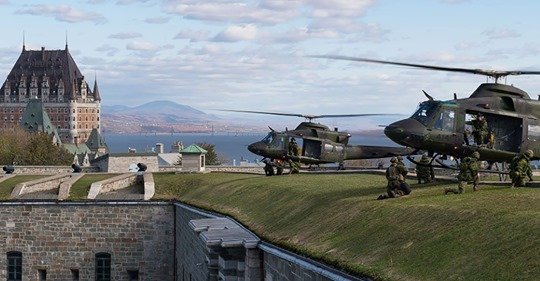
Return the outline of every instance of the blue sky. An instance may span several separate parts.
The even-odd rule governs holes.
[[[170,100],[216,114],[211,108],[290,112],[312,114],[362,113],[391,113],[410,114],[423,99],[422,89],[439,99],[451,99],[454,92],[464,98],[486,79],[482,76],[436,72],[398,67],[316,59],[308,55],[331,54],[456,67],[508,70],[540,70],[539,1],[430,0],[400,1],[386,0],[275,0],[253,1],[218,0],[209,1],[195,0],[146,0],[30,1],[0,0],[0,20],[3,40],[0,46],[0,77],[6,77],[21,51],[23,31],[28,49],[63,49],[67,32],[69,48],[80,69],[91,83],[97,74],[103,104],[136,106],[154,100]],[[535,98],[540,94],[540,77],[536,76],[508,77],[507,83],[517,85]],[[356,119],[343,123],[355,126],[366,126],[389,121],[377,119]]]

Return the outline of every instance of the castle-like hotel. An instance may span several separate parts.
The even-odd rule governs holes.
[[[41,100],[51,122],[56,128],[62,143],[84,143],[89,137],[93,128],[100,132],[100,96],[96,79],[92,90],[78,68],[66,45],[64,50],[46,50],[42,46],[41,50],[27,50],[23,43],[22,52],[0,89],[0,118],[1,122],[0,129],[7,129],[20,126],[24,111],[29,101],[33,99]]]

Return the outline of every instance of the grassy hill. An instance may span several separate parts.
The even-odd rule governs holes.
[[[481,186],[481,190],[473,193],[470,186],[463,195],[443,195],[442,189],[453,184],[423,185],[413,185],[413,195],[402,198],[379,201],[374,199],[384,191],[386,183],[384,177],[379,175],[300,175],[268,177],[253,175],[212,173],[203,175],[193,175],[155,174],[156,188],[156,199],[176,199],[193,205],[227,214],[234,217],[265,239],[300,253],[319,259],[360,275],[367,275],[384,280],[536,280],[540,274],[540,189],[523,188],[517,189]]]

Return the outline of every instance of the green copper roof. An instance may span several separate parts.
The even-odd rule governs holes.
[[[195,144],[193,144],[189,146],[181,150],[180,149],[180,153],[185,154],[206,154],[207,152],[206,150],[202,148]]]
[[[107,148],[107,144],[106,144],[104,139],[102,135],[100,134],[96,128],[92,129],[91,133],[86,142],[85,142],[88,147],[92,150],[98,151],[97,150],[102,147],[103,147]]]
[[[84,143],[79,144],[67,143],[62,146],[67,150],[72,154],[93,153],[91,149]]]
[[[41,100],[35,99],[30,99],[27,104],[26,108],[22,116],[20,125],[26,130],[33,133],[42,132],[55,136],[58,141],[60,141],[60,138],[55,127],[50,120],[50,119],[44,108],[43,104]]]

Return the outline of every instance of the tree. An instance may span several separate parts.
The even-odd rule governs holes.
[[[50,136],[44,133],[31,133],[27,132],[21,128],[16,128],[9,131],[0,132],[0,165],[67,165],[71,164],[73,157],[65,148],[54,145]]]
[[[227,161],[226,160],[224,156],[218,155],[215,149],[215,145],[209,143],[204,142],[200,143],[195,144],[207,151],[207,153],[205,157],[205,165],[220,165]]]

